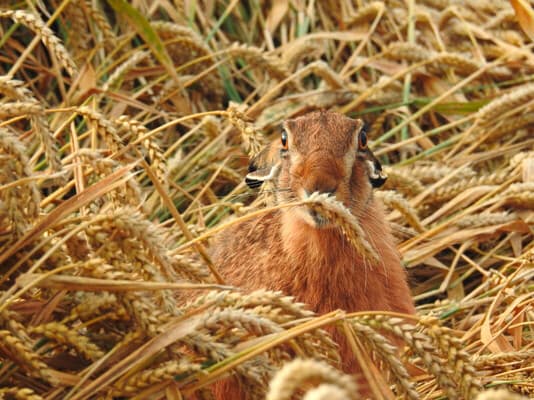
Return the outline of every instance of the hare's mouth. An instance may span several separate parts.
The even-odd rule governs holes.
[[[323,215],[312,209],[308,209],[308,213],[312,219],[315,225],[315,227],[320,228],[325,227],[329,224],[329,220]]]
[[[329,219],[317,211],[305,206],[301,206],[294,209],[296,217],[302,220],[309,225],[314,228],[320,229],[330,227],[331,223]]]

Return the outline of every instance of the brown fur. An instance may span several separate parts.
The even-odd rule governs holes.
[[[312,310],[323,313],[338,309],[349,311],[380,310],[414,313],[414,307],[406,280],[406,276],[381,207],[372,194],[365,152],[358,150],[358,135],[363,123],[333,112],[319,111],[286,122],[285,126],[288,134],[289,149],[280,156],[281,168],[277,178],[278,198],[280,202],[301,198],[315,191],[332,193],[358,217],[363,229],[380,256],[381,263],[373,264],[362,258],[335,226],[328,224],[318,227],[308,210],[303,208],[279,210],[233,226],[219,236],[213,251],[213,259],[226,282],[250,290],[262,288],[281,291],[309,305]],[[346,343],[337,335],[333,335],[339,344],[345,372],[355,372],[359,370]],[[215,391],[219,399],[241,398],[228,381]]]

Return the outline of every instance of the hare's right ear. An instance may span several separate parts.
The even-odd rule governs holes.
[[[380,162],[368,148],[367,153],[369,159],[367,162],[369,170],[369,178],[371,185],[375,188],[381,187],[387,179],[387,173],[383,172],[382,167]]]
[[[248,169],[248,173],[245,179],[246,184],[251,188],[258,188],[266,181],[273,180],[278,174],[280,166],[279,147],[276,142],[274,142],[267,146],[255,156],[251,160]]]

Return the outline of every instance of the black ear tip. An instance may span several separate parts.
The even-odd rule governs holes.
[[[248,173],[250,173],[256,171],[258,168],[256,164],[252,161],[249,164],[248,169]]]
[[[379,188],[379,187],[383,186],[387,179],[387,177],[381,177],[383,176],[376,178],[370,178],[371,185],[375,188]]]
[[[254,189],[258,188],[262,185],[263,181],[254,179],[251,179],[247,177],[246,179],[245,177],[245,183],[250,187],[248,188]]]

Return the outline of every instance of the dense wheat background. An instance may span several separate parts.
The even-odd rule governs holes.
[[[197,398],[210,399],[210,382],[235,372],[252,397],[263,398],[276,371],[295,354],[305,359],[288,364],[273,381],[268,399],[289,399],[297,389],[309,388],[306,399],[354,399],[354,382],[336,370],[338,352],[322,327],[336,325],[349,339],[377,398],[475,398],[479,392],[498,387],[517,393],[485,392],[479,398],[496,399],[534,396],[534,249],[532,238],[534,199],[534,94],[533,13],[527,0],[420,0],[360,1],[110,0],[2,1],[0,30],[0,399],[181,399],[196,392]],[[265,199],[243,185],[249,155],[278,134],[282,120],[318,108],[334,109],[368,122],[374,150],[390,175],[385,188],[377,193],[385,202],[418,306],[418,317],[406,320],[392,314],[335,312],[318,317],[280,293],[227,291],[209,257],[210,237],[224,225],[262,209]],[[317,197],[314,206],[334,217],[356,241],[359,231],[327,200]],[[385,336],[401,338],[407,346],[401,359]],[[381,373],[368,361],[373,357]]]

